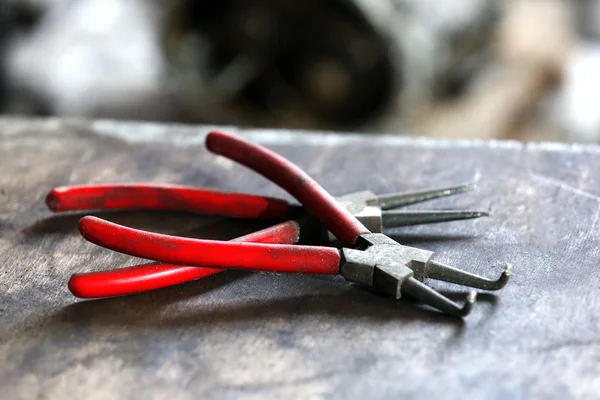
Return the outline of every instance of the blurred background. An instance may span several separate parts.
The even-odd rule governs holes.
[[[219,0],[0,0],[0,114],[7,115],[62,116],[306,129],[407,134],[451,138],[483,138],[600,143],[600,0]]]

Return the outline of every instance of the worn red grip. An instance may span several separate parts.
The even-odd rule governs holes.
[[[132,184],[111,184],[89,185],[59,187],[51,190],[46,198],[46,203],[49,209],[55,212],[89,210],[141,210],[164,211],[183,211],[216,216],[236,218],[262,218],[286,220],[290,218],[290,210],[289,203],[283,199],[186,187],[184,186],[134,183]]]
[[[68,286],[73,295],[82,298],[98,298],[128,295],[167,287],[202,278],[222,272],[222,269],[210,268],[203,268],[157,263],[150,263],[121,269],[75,274],[70,278]],[[296,244],[300,236],[300,225],[294,221],[288,221],[232,240],[238,242]]]
[[[345,247],[353,247],[359,235],[370,232],[367,228],[349,212],[332,196],[304,171],[285,158],[261,146],[246,141],[236,136],[221,132],[210,132],[206,139],[206,147],[213,152],[231,159],[257,172],[280,186],[302,203],[304,207],[315,215],[339,240]]]
[[[289,273],[338,274],[340,254],[336,248],[324,247],[220,241],[184,238],[142,231],[115,224],[95,217],[87,216],[80,219],[79,226],[81,234],[89,241],[103,247],[133,256],[171,264],[201,267]]]

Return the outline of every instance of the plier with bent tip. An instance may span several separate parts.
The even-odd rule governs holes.
[[[223,132],[210,132],[206,139],[206,147],[214,153],[226,157],[251,169],[277,184],[300,202],[309,216],[317,219],[340,243],[342,247],[296,245],[270,242],[262,236],[255,242],[221,241],[185,238],[148,232],[130,228],[90,216],[83,217],[78,225],[81,233],[89,242],[129,255],[178,266],[210,268],[219,270],[230,269],[272,272],[342,275],[348,281],[372,286],[381,293],[399,299],[407,295],[451,315],[463,317],[471,311],[477,295],[474,291],[470,292],[463,307],[423,283],[428,278],[451,282],[486,290],[498,290],[506,284],[511,273],[509,263],[498,280],[490,280],[434,261],[434,252],[402,245],[384,234],[371,231],[345,207],[307,174],[291,162],[268,149]],[[296,225],[297,221],[289,221],[269,229],[279,230],[284,226]],[[292,228],[290,242],[296,242],[300,232]]]
[[[278,198],[174,185],[146,183],[105,183],[94,185],[82,185],[58,187],[51,190],[46,197],[46,203],[49,209],[56,213],[80,211],[95,211],[118,210],[181,211],[230,218],[250,218],[272,220],[283,220],[297,218],[232,240],[239,242],[294,244],[301,242],[318,243],[331,243],[336,239],[313,219],[302,218],[303,211],[302,207]],[[487,216],[488,212],[478,211],[429,210],[399,211],[398,208],[470,191],[476,188],[475,184],[469,184],[445,188],[377,195],[370,191],[361,191],[337,197],[338,201],[373,232],[383,232],[386,228],[453,221]],[[73,274],[69,281],[68,287],[75,296],[82,298],[100,298],[127,295],[162,288],[213,275],[223,270],[212,268],[203,268],[155,263],[151,263],[119,269]]]

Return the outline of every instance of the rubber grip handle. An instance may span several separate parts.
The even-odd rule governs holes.
[[[289,273],[330,274],[338,274],[341,254],[336,248],[324,247],[220,241],[184,238],[137,230],[109,222],[96,217],[86,216],[79,221],[79,229],[84,238],[97,245],[129,255],[166,263],[198,267]]]
[[[304,207],[318,218],[333,235],[346,247],[353,247],[360,234],[369,233],[368,229],[312,178],[308,174],[288,160],[268,149],[252,143],[233,135],[221,132],[210,132],[206,139],[206,146],[210,151],[235,161],[251,169],[277,184],[297,199]]]
[[[75,274],[70,278],[68,286],[72,294],[80,298],[101,298],[133,294],[167,287],[206,277],[223,272],[223,269],[209,268],[203,268],[157,263],[150,263],[121,269]],[[294,221],[289,221],[237,238],[231,241],[238,242],[269,243],[278,244],[294,244],[298,242],[300,235],[300,225]]]
[[[46,198],[46,203],[49,209],[55,212],[90,210],[141,210],[164,211],[184,211],[208,215],[235,218],[277,219],[282,220],[291,219],[289,202],[282,199],[244,194],[201,189],[175,185],[134,183],[132,184],[111,184],[68,186],[55,188],[50,191]]]

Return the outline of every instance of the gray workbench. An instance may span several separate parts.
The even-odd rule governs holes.
[[[0,397],[31,399],[177,399],[244,398],[256,399],[429,398],[461,399],[600,398],[600,259],[598,250],[600,203],[600,148],[562,145],[430,140],[413,138],[231,130],[278,151],[307,170],[334,195],[367,188],[379,193],[479,181],[478,191],[419,206],[433,208],[474,208],[492,211],[492,218],[400,229],[394,232],[396,240],[437,251],[437,259],[490,277],[498,276],[507,261],[513,264],[513,279],[500,293],[481,294],[472,314],[464,322],[404,301],[396,303],[335,278],[231,272],[156,292],[107,300],[81,301],[71,295],[65,284],[72,273],[134,264],[139,261],[89,244],[77,234],[78,215],[52,216],[43,201],[49,188],[62,185],[107,182],[156,181],[288,197],[283,191],[251,171],[204,151],[203,139],[209,128],[109,122],[0,120]],[[208,217],[140,212],[104,214],[107,219],[139,228],[191,236],[226,239],[258,228],[242,221],[228,222]],[[430,283],[461,300],[465,292],[458,286]]]

